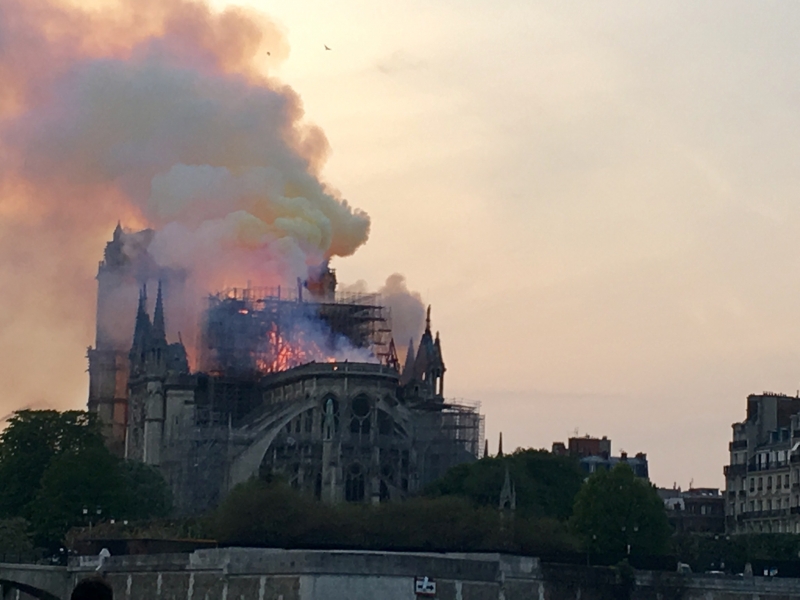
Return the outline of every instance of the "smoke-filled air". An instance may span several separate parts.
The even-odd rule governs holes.
[[[123,0],[88,9],[52,0],[0,0],[0,285],[0,360],[4,366],[5,391],[0,400],[0,414],[27,405],[76,406],[85,387],[85,347],[92,344],[96,265],[118,219],[127,230],[154,229],[148,252],[160,268],[185,272],[193,292],[220,290],[229,286],[272,286],[306,277],[309,270],[334,257],[348,256],[368,240],[370,219],[319,178],[329,147],[322,130],[305,121],[301,100],[291,88],[271,77],[269,69],[288,55],[288,44],[279,27],[263,15],[239,7],[217,12],[203,3],[180,0]],[[419,315],[411,330],[421,327],[421,304],[417,297],[412,304]],[[402,280],[393,282],[408,293]]]

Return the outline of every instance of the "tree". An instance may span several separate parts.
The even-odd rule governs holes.
[[[619,560],[628,555],[649,556],[660,555],[667,551],[670,530],[663,502],[652,485],[647,481],[636,477],[628,465],[620,463],[610,471],[599,471],[589,478],[576,497],[571,524],[573,530],[578,536],[587,552],[600,555],[613,562]]]
[[[214,528],[217,539],[225,543],[290,547],[299,543],[308,543],[315,534],[334,524],[333,512],[330,507],[319,504],[292,488],[283,481],[277,480],[270,483],[255,478],[236,486],[215,511]]]
[[[526,449],[517,451],[510,455],[484,459],[452,468],[439,480],[433,483],[426,491],[427,495],[433,497],[453,495],[468,499],[480,506],[497,507],[507,468],[515,487],[517,514],[523,517],[544,517],[566,520],[571,514],[575,497],[581,487],[584,477],[575,458],[558,456],[543,450]]]
[[[460,551],[491,551],[502,547],[509,542],[502,535],[499,511],[495,508],[476,506],[467,499],[456,496],[444,496],[436,498],[413,498],[404,502],[384,504],[361,511],[360,519],[365,529],[367,547],[401,550]]]
[[[33,551],[33,546],[30,534],[28,532],[28,522],[21,518],[8,519],[0,520],[0,556],[4,555],[25,554],[29,553]]]
[[[0,436],[0,518],[24,517],[31,522],[38,545],[57,546],[69,528],[102,519],[115,518],[137,520],[165,517],[171,512],[172,502],[169,488],[160,473],[152,467],[138,463],[121,461],[110,453],[105,445],[97,415],[80,411],[26,411],[15,412],[6,430]]]
[[[52,410],[25,410],[14,413],[5,429],[0,435],[0,517],[28,516],[26,509],[34,499],[39,489],[42,477],[53,460],[67,450],[76,451],[81,449],[103,447],[104,443],[99,423],[95,415],[81,411],[60,412]]]
[[[57,546],[71,526],[87,526],[90,522],[113,516],[123,516],[128,503],[118,467],[118,460],[104,447],[66,451],[53,459],[42,477],[40,488],[29,509],[38,544],[47,547]]]
[[[134,520],[140,520],[169,517],[173,508],[173,500],[171,490],[158,470],[149,465],[133,461],[121,461],[118,468],[124,493],[123,503],[118,516]]]
[[[552,519],[515,518],[511,522],[494,506],[480,506],[466,498],[453,495],[433,498],[423,497],[375,505],[347,503],[336,505],[325,505],[279,480],[268,482],[253,479],[234,488],[217,509],[211,524],[213,535],[222,544],[288,547],[324,547],[372,549],[376,550],[477,551],[523,552],[534,555],[571,552],[575,547],[563,523]]]

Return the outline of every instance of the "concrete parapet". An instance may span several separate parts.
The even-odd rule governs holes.
[[[749,577],[726,575],[692,574],[685,574],[641,571],[636,573],[636,586],[642,588],[660,588],[683,589],[687,595],[691,597],[709,593],[737,594],[748,598],[758,595],[766,597],[781,596],[800,598],[800,580],[791,578],[763,577]]]
[[[71,582],[71,578],[66,568],[57,566],[51,566],[24,564],[14,564],[0,563],[0,598],[10,598],[15,597],[10,595],[12,591],[18,591],[43,600],[56,600],[68,597]]]
[[[102,571],[115,590],[115,597],[127,600],[213,600],[224,598],[245,600],[422,600],[415,592],[415,580],[425,577],[436,586],[435,597],[444,600],[527,600],[534,598],[545,600],[604,600],[614,598],[630,600],[787,600],[800,597],[800,580],[757,577],[745,578],[730,576],[691,575],[661,572],[636,572],[635,578],[626,578],[614,568],[543,564],[536,558],[487,553],[410,553],[351,551],[321,551],[244,548],[199,549],[191,554],[144,555],[111,557],[103,563]],[[26,565],[0,565],[0,583],[4,589],[37,589],[48,592],[51,599],[68,598],[68,591],[79,579],[96,574],[99,561],[92,556],[71,560],[69,567],[41,567]]]

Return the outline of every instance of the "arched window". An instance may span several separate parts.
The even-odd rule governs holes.
[[[365,477],[362,468],[358,463],[353,463],[347,470],[345,482],[345,500],[352,502],[359,502],[364,500],[365,492]]]
[[[364,395],[360,395],[354,399],[351,406],[353,415],[359,418],[364,418],[368,416],[370,412],[371,407],[370,406],[369,398]]]
[[[390,496],[388,487],[385,481],[382,479],[380,482],[380,502],[386,502],[390,500]]]
[[[363,395],[359,395],[353,400],[351,406],[351,411],[350,432],[363,435],[369,435],[371,426],[371,408],[369,398]]]
[[[336,398],[331,395],[327,395],[321,403],[322,417],[320,421],[321,432],[324,439],[332,439],[338,433],[339,427],[339,407]]]

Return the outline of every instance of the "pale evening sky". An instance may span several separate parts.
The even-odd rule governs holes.
[[[722,485],[731,422],[743,419],[746,395],[767,390],[794,394],[800,386],[800,268],[794,235],[800,223],[799,174],[800,5],[778,2],[549,2],[434,0],[402,2],[305,0],[294,2],[250,1],[282,25],[292,50],[286,60],[267,67],[302,95],[308,120],[323,127],[333,150],[322,177],[372,216],[371,240],[352,257],[335,261],[340,281],[364,279],[374,288],[396,270],[433,305],[434,326],[442,332],[448,395],[482,402],[493,452],[501,430],[506,449],[522,446],[546,447],[575,431],[612,437],[614,451],[648,452],[652,478],[658,485]]]
[[[774,1],[468,0],[293,0],[236,0],[266,13],[284,30],[285,42],[268,26],[259,67],[298,92],[308,121],[323,129],[332,150],[320,178],[372,218],[369,241],[352,256],[332,262],[342,284],[364,280],[374,290],[396,271],[433,306],[433,326],[442,333],[446,396],[481,402],[493,453],[502,430],[505,448],[544,447],[577,431],[612,438],[614,452],[648,453],[652,481],[661,486],[722,486],[732,422],[744,419],[746,395],[767,390],[795,395],[800,387],[800,267],[795,233],[800,229],[800,4]],[[87,396],[85,347],[93,343],[95,272],[117,218],[129,227],[161,224],[148,212],[153,175],[202,171],[204,165],[253,167],[246,149],[265,149],[299,169],[300,182],[321,146],[310,136],[301,161],[283,153],[281,130],[294,140],[293,99],[250,77],[247,25],[234,19],[215,31],[184,2],[161,0],[0,0],[0,41],[0,368],[0,419],[19,407],[84,408]],[[337,209],[336,241],[342,255],[363,241],[364,218]],[[165,15],[175,15],[167,40],[146,37]],[[62,3],[93,10],[96,5],[117,5],[117,13],[61,11]],[[262,119],[255,100],[278,103]],[[148,57],[164,55],[177,62],[151,63]],[[185,260],[203,259],[181,245]],[[191,80],[203,85],[187,96]]]

